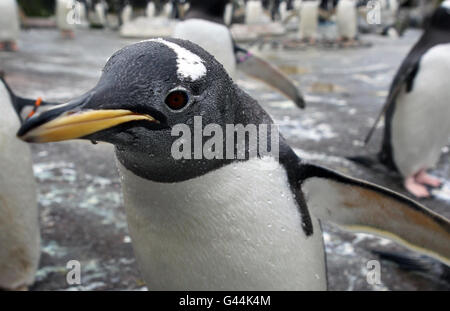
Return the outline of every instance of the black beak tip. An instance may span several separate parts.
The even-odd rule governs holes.
[[[34,118],[27,120],[22,124],[17,133],[16,136],[20,139],[24,140],[24,136],[30,131],[34,128],[38,126],[37,122],[36,122],[38,118]]]
[[[295,102],[298,107],[302,109],[305,109],[306,105],[306,103],[303,97],[301,97],[301,96],[297,98],[296,102]]]

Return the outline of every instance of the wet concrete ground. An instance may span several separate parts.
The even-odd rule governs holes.
[[[305,93],[308,107],[302,112],[280,95],[256,81],[241,75],[237,82],[259,101],[281,127],[282,133],[302,158],[331,167],[345,173],[374,182],[404,193],[400,179],[393,173],[365,169],[345,160],[345,156],[376,153],[380,144],[382,130],[378,129],[373,140],[367,148],[362,147],[362,141],[381,108],[392,78],[401,61],[420,34],[420,31],[410,31],[400,40],[368,36],[361,38],[373,43],[372,47],[340,50],[320,50],[312,48],[300,51],[283,51],[264,47],[260,54],[279,66],[299,84]],[[43,244],[41,261],[34,290],[105,290],[122,289],[135,290],[146,289],[140,277],[134,258],[121,199],[120,185],[111,146],[103,144],[93,145],[86,142],[64,142],[44,145],[33,145],[34,168],[39,190],[39,203]],[[56,30],[31,30],[21,33],[20,44],[21,51],[14,54],[0,53],[0,68],[6,71],[7,79],[18,94],[31,97],[42,96],[45,100],[65,101],[82,94],[94,86],[108,57],[115,51],[136,40],[121,39],[115,32],[96,30],[79,30],[74,41],[62,40]],[[351,234],[326,225],[325,232],[329,286],[330,290],[450,290],[450,284],[440,280],[440,267],[431,260],[426,261],[435,268],[431,273],[421,274],[403,271],[391,262],[381,260],[381,285],[371,285],[366,281],[367,261],[378,258],[371,250],[393,250],[406,254],[412,254],[389,241],[364,234]],[[434,174],[446,180],[446,188],[436,193],[433,199],[421,200],[427,206],[450,219],[450,182],[449,149],[444,148],[441,160]],[[68,285],[66,281],[66,263],[70,260],[80,260],[82,269],[82,285]]]

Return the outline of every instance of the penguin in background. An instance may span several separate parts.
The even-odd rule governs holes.
[[[173,37],[188,40],[201,46],[216,57],[218,61],[223,64],[228,73],[232,78],[236,78],[236,69],[240,70],[248,75],[264,82],[268,85],[279,91],[294,102],[297,106],[303,109],[305,104],[302,94],[293,82],[285,75],[269,63],[235,44],[230,31],[224,24],[224,20],[225,8],[229,1],[225,0],[211,0],[207,2],[200,0],[191,0],[191,7],[185,17],[185,21],[181,22],[176,25],[173,33]]]
[[[172,17],[174,14],[174,7],[172,1],[168,1],[163,5],[162,10],[160,15],[167,18],[172,18]]]
[[[225,25],[229,26],[232,24],[234,15],[234,3],[232,2],[228,2],[225,7],[224,20]]]
[[[279,16],[281,21],[283,22],[288,19],[289,14],[288,7],[287,9],[288,3],[284,1],[280,3],[278,11],[279,11]]]
[[[35,276],[38,266],[40,255],[40,234],[38,217],[37,192],[33,171],[30,148],[16,137],[16,133],[24,119],[23,114],[31,108],[28,117],[32,116],[40,107],[57,105],[55,103],[25,98],[16,95],[4,79],[4,74],[0,70],[0,200],[0,290],[25,290],[34,283]]]
[[[18,50],[17,41],[19,36],[20,30],[19,14],[17,5],[16,0],[4,0],[0,2],[0,51],[11,51],[13,52]]]
[[[91,27],[98,28],[102,28],[108,26],[107,13],[109,8],[108,3],[104,0],[89,0],[89,10],[88,17],[90,24]],[[119,21],[121,17],[121,14],[117,14],[119,15]]]
[[[126,3],[125,4],[121,12],[121,22],[123,23],[127,23],[131,21],[133,16],[133,8],[129,0],[128,0],[124,2]]]
[[[39,229],[36,187],[33,174],[31,153],[29,147],[16,137],[16,132],[20,127],[22,118],[21,113],[26,106],[34,106],[36,101],[16,96],[3,78],[3,74],[0,71],[0,200],[0,290],[24,290],[33,283],[38,266],[40,255],[40,233]]]
[[[75,22],[69,22],[71,14],[72,14],[75,7],[75,0],[56,0],[56,22],[57,26],[60,31],[63,38],[69,39],[73,39],[75,35],[74,34]]]
[[[155,5],[153,1],[148,1],[146,7],[146,11],[145,9],[146,15],[147,17],[152,18],[156,16],[156,9]]]
[[[450,0],[442,3],[433,14],[428,27],[404,60],[393,80],[385,105],[366,139],[366,144],[370,139],[377,123],[384,114],[385,120],[384,134],[381,150],[379,154],[379,160],[389,168],[400,173],[404,180],[403,185],[410,193],[419,198],[430,197],[429,187],[434,188],[441,186],[441,180],[428,174],[427,170],[435,166],[439,160],[442,148],[448,144],[450,129],[450,106],[448,102],[450,95],[450,89],[447,84],[447,78],[450,74]]]
[[[275,129],[270,117],[257,102],[239,88],[216,59],[200,47],[189,41],[159,38],[148,40],[125,47],[110,58],[97,85],[83,96],[29,119],[17,133],[23,141],[37,143],[83,138],[114,144],[122,184],[128,225],[135,253],[144,279],[150,290],[326,290],[326,274],[324,248],[319,220],[333,222],[352,230],[376,233],[450,264],[450,225],[449,221],[410,199],[386,189],[307,162],[299,158]],[[246,136],[226,132],[230,125],[260,128],[259,136],[255,141]],[[219,135],[214,144],[208,146],[208,140],[193,141],[205,124],[204,133],[214,125],[214,132]],[[205,154],[195,155],[198,151],[208,153],[214,149],[213,157]],[[226,140],[217,133],[226,133]]]
[[[271,2],[270,0],[269,8],[271,15],[271,16],[272,22],[281,18],[280,10],[280,6],[282,2],[281,0],[272,0]]]
[[[351,42],[355,40],[357,36],[357,31],[358,25],[357,21],[358,17],[357,8],[357,0],[340,0],[337,4],[336,11],[336,20],[339,38],[340,41],[349,41]]]
[[[300,39],[307,40],[312,44],[316,41],[318,34],[318,20],[319,16],[318,13],[319,1],[315,0],[305,0],[301,2],[300,15],[299,33]]]
[[[392,38],[397,38],[403,33],[399,26],[399,22],[397,21],[399,9],[399,5],[398,0],[382,0],[381,3],[381,19],[385,25],[385,26],[382,32],[382,35],[388,36]]]
[[[245,11],[245,24],[250,25],[265,23],[270,22],[270,18],[265,13],[262,3],[258,0],[250,0],[246,2]]]

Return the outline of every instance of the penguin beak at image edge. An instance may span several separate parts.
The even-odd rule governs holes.
[[[36,143],[54,142],[82,138],[87,136],[119,125],[125,123],[136,121],[146,121],[156,124],[161,123],[149,114],[139,113],[124,109],[82,109],[92,97],[92,95],[85,95],[80,98],[65,104],[59,105],[28,120],[22,127],[17,134],[19,138],[27,142]]]

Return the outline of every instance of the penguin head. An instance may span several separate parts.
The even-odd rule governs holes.
[[[204,11],[212,16],[219,17],[223,17],[226,5],[229,3],[229,0],[211,0],[207,1],[201,0],[191,0],[190,3],[190,8],[192,9]]]
[[[108,60],[98,84],[91,90],[77,99],[44,112],[28,120],[17,133],[22,140],[29,142],[46,142],[68,140],[78,138],[111,143],[116,146],[116,153],[121,163],[143,177],[151,174],[153,180],[172,181],[182,174],[186,177],[220,165],[215,161],[192,161],[189,166],[172,158],[171,149],[174,142],[181,137],[171,134],[174,126],[184,124],[194,133],[194,116],[201,116],[203,125],[215,123],[224,128],[226,124],[234,123],[233,94],[235,87],[222,65],[203,49],[188,41],[176,39],[154,39],[130,45],[117,52]]]

